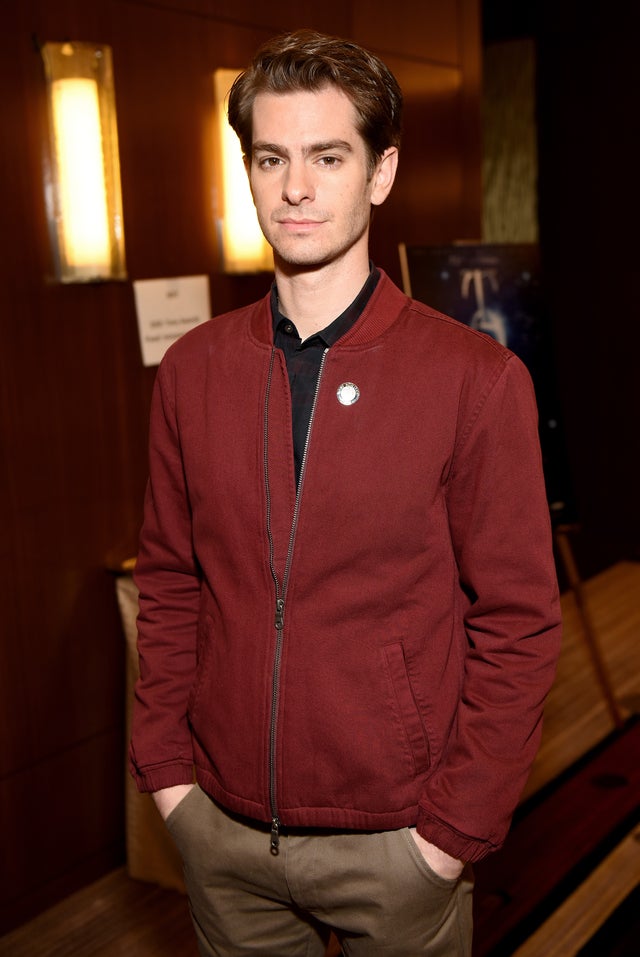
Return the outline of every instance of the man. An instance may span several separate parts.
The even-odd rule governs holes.
[[[333,928],[347,957],[470,955],[471,863],[501,845],[538,745],[543,702],[552,680],[559,639],[559,609],[531,383],[520,361],[494,341],[407,298],[368,259],[370,211],[388,197],[397,170],[402,93],[385,65],[354,44],[303,31],[267,43],[231,90],[228,115],[241,140],[260,224],[274,251],[275,285],[266,300],[211,321],[186,335],[169,350],[159,371],[151,419],[150,476],[138,561],[140,680],[137,687],[131,755],[138,786],[151,792],[182,854],[194,922],[202,955],[321,956]]]

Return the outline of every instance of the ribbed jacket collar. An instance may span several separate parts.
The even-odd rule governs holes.
[[[365,345],[384,333],[398,318],[399,314],[408,304],[407,298],[393,282],[384,271],[380,269],[380,280],[362,314],[353,326],[336,344],[334,348],[350,345]],[[253,306],[250,318],[251,333],[257,340],[265,345],[273,346],[273,328],[271,306],[271,291]]]

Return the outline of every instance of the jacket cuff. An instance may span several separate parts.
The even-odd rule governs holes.
[[[491,842],[470,837],[457,831],[423,808],[419,807],[417,826],[418,833],[425,839],[456,859],[470,863],[476,862],[498,849],[499,845]]]
[[[181,762],[139,770],[132,760],[130,766],[130,771],[140,792],[154,792],[169,787],[185,784],[191,784],[195,781],[193,764]]]

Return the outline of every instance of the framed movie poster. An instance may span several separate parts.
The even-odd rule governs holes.
[[[402,244],[399,249],[404,291],[412,297],[492,337],[515,353],[526,365],[532,377],[540,414],[540,434],[549,504],[555,518],[566,520],[572,512],[569,476],[557,393],[550,324],[541,277],[538,245],[532,244],[483,244],[477,243],[440,246],[410,246]]]

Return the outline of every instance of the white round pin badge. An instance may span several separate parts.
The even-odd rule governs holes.
[[[342,405],[349,406],[357,402],[360,396],[360,391],[357,385],[351,382],[346,382],[341,384],[337,390],[337,396],[338,400]]]

